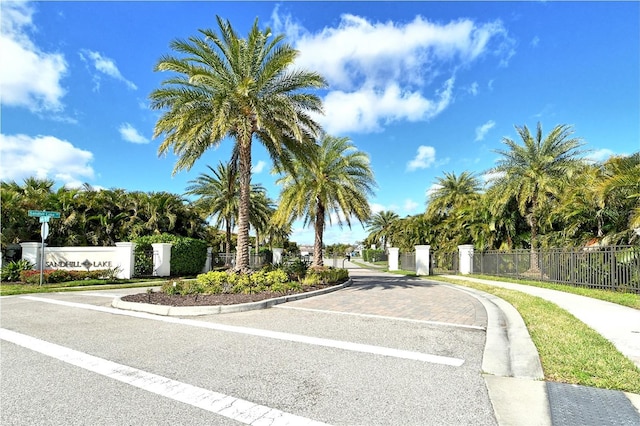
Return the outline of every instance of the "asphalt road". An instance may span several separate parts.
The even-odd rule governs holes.
[[[313,424],[317,422],[338,425],[491,425],[496,423],[480,368],[485,338],[480,311],[475,320],[464,320],[467,311],[478,308],[468,294],[404,278],[356,271],[352,288],[263,310],[188,318],[172,318],[118,311],[110,307],[110,297],[132,291],[116,290],[0,297],[0,377],[1,424],[6,425],[142,425]],[[428,304],[437,299],[450,302],[451,313]]]

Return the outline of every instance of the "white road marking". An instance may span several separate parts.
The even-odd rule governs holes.
[[[465,363],[463,359],[429,354],[418,352],[357,343],[294,334],[267,330],[221,324],[178,318],[155,315],[142,312],[127,311],[111,308],[45,298],[30,296],[22,296],[23,299],[107,313],[112,314],[190,326],[211,329],[219,331],[242,334],[319,346],[328,347],[352,351],[412,360],[459,367]]]
[[[372,318],[414,323],[453,327],[464,328],[479,330],[486,330],[485,327],[452,323],[433,321],[412,319],[388,316],[347,312],[298,307],[292,306],[276,305],[272,308],[297,310],[322,313],[344,315],[368,318]]]
[[[268,407],[192,385],[181,382],[91,355],[9,330],[0,328],[0,339],[7,341],[31,350],[81,368],[164,397],[168,398],[247,424],[256,426],[293,425],[318,426],[327,424],[321,422]]]

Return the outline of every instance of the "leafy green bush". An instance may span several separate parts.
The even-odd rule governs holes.
[[[192,238],[176,236],[169,234],[156,235],[139,237],[134,240],[136,245],[134,249],[135,262],[134,271],[136,276],[152,275],[153,271],[153,258],[147,254],[153,250],[152,244],[157,243],[172,243],[170,268],[172,276],[184,276],[195,275],[202,271],[206,261],[207,253],[207,242]]]
[[[305,286],[342,282],[348,278],[348,270],[328,268],[314,270],[307,272],[305,269],[305,277],[300,280],[291,281],[288,274],[283,269],[269,270],[265,269],[251,274],[242,274],[231,271],[212,271],[198,275],[194,281],[171,280],[162,285],[162,292],[169,294],[216,294],[237,293],[248,294],[269,291],[285,294],[292,291],[300,291]]]
[[[384,250],[376,249],[366,249],[362,251],[362,256],[364,261],[369,262],[375,262],[384,258]]]
[[[283,263],[282,268],[288,275],[290,280],[300,280],[305,277],[310,264],[304,260],[298,257],[288,260]]]
[[[35,266],[25,259],[23,259],[16,261],[12,261],[1,267],[0,274],[0,281],[17,281],[21,279],[20,275],[22,271],[31,270]]]

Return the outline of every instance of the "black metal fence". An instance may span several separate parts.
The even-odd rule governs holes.
[[[156,271],[154,269],[155,260],[159,255],[158,251],[153,250],[153,248],[149,248],[151,249],[144,250],[140,252],[136,252],[135,256],[134,271],[134,277],[141,278],[152,277],[156,275]]]
[[[226,253],[211,253],[211,264],[212,268],[217,267],[228,265],[234,266],[236,261],[236,253],[230,253],[228,257]],[[252,269],[259,269],[267,262],[267,258],[265,254],[261,254],[249,253],[249,267]]]
[[[430,253],[430,269],[429,267],[430,274],[457,274],[459,270],[459,255],[457,251],[455,252],[434,252]]]
[[[583,248],[538,250],[533,252],[529,250],[495,251],[475,252],[473,258],[473,272],[483,274],[553,282],[591,288],[640,293],[640,246],[607,246]]]

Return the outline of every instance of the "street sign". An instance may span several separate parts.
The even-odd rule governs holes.
[[[47,217],[60,218],[60,212],[56,212],[43,210],[28,210],[28,215],[32,217]]]
[[[49,234],[49,226],[48,222],[43,222],[41,226],[41,234],[43,242],[45,240],[46,240]]]

